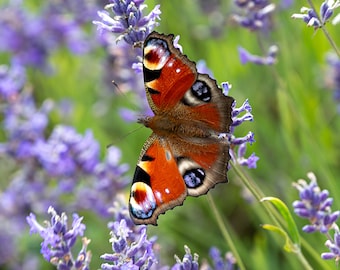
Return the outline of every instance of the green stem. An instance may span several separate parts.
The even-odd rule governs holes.
[[[236,165],[232,162],[230,162],[230,164],[235,172],[239,177],[244,186],[246,186],[254,196],[259,203],[264,196],[265,198],[265,196],[255,183],[250,180],[243,172],[237,164]],[[279,226],[281,217],[279,214],[271,204],[264,203],[263,205],[267,212],[270,217],[275,224],[275,225]]]
[[[313,270],[313,269],[310,265],[308,261],[306,259],[301,251],[301,249],[298,250],[300,251],[296,253],[297,256],[299,260],[304,267],[303,269],[308,270]]]
[[[253,182],[244,174],[239,165],[236,165],[232,162],[230,162],[231,165],[236,174],[238,175],[242,182],[250,191],[255,197],[259,202],[265,196],[255,183]],[[279,227],[285,226],[285,223],[283,219],[275,208],[270,204],[266,203],[262,204],[270,217],[275,224]],[[307,270],[313,269],[308,262],[301,251],[301,248],[299,247],[298,251],[295,253],[303,266],[304,266],[304,269],[309,269]]]
[[[235,257],[237,262],[237,264],[240,270],[244,270],[246,269],[238,252],[226,227],[222,217],[219,212],[213,199],[211,193],[208,193],[207,195],[208,201],[212,209],[218,225],[224,238],[226,241],[231,251]]]
[[[331,46],[334,50],[338,57],[340,58],[340,52],[337,47],[335,42],[334,41],[331,37],[324,24],[323,26],[322,24],[321,28],[323,32]],[[315,8],[315,7],[312,1],[310,0],[308,0],[308,2],[310,6],[314,11],[316,15],[316,16],[320,23],[321,23],[321,20],[319,15]]]

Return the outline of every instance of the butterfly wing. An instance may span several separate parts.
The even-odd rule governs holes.
[[[186,186],[181,175],[178,170],[176,161],[167,142],[163,140],[153,133],[143,147],[139,161],[136,168],[131,189],[129,205],[131,216],[135,224],[157,224],[157,216],[169,209],[182,204],[187,194]]]
[[[184,95],[187,90],[192,86],[197,77],[197,73],[195,63],[191,61],[176,48],[173,46],[173,35],[163,35],[153,31],[146,39],[144,43],[143,56],[143,69],[144,79],[147,96],[151,108],[156,115],[159,110],[165,110],[165,108],[173,108]]]
[[[208,132],[208,136],[189,138],[191,137],[185,137],[185,143],[175,143],[172,148],[179,168],[183,167],[184,169],[180,170],[184,180],[188,189],[188,195],[197,196],[204,194],[218,183],[227,182],[227,177],[228,163],[230,159],[228,143],[218,138],[219,133],[226,133],[230,132],[230,126],[232,122],[231,113],[232,103],[234,102],[233,98],[223,95],[222,90],[216,85],[216,81],[212,79],[206,74],[199,74],[192,87],[186,92],[184,97],[177,107],[184,107],[187,116],[189,110],[190,114],[191,123],[196,124],[201,129]],[[181,111],[182,109],[176,107],[175,111]],[[190,186],[190,181],[194,181]]]

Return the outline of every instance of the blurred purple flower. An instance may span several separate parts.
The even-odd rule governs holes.
[[[268,51],[267,55],[263,57],[261,56],[254,55],[250,53],[245,49],[241,47],[238,48],[240,60],[242,64],[245,64],[249,62],[259,65],[271,65],[275,64],[277,60],[277,56],[278,48],[276,45],[272,45],[268,50]]]
[[[147,6],[142,3],[145,1],[138,1],[128,0],[124,1],[120,0],[110,0],[110,4],[107,5],[106,8],[111,10],[113,14],[112,18],[109,12],[105,11],[98,11],[98,15],[101,19],[101,21],[93,21],[94,24],[97,25],[99,31],[109,31],[116,34],[119,34],[117,40],[123,39],[127,43],[134,46],[139,43],[143,42],[146,37],[158,23],[157,20],[159,21],[161,12],[158,5],[147,15],[143,15],[143,9]]]
[[[120,164],[121,152],[119,148],[113,146],[107,147],[107,152],[104,160],[97,164],[94,169],[93,175],[90,175],[86,180],[87,185],[77,190],[76,209],[87,209],[93,211],[102,216],[107,218],[111,216],[109,208],[118,195],[130,184],[130,180],[125,174],[129,168],[127,164]]]
[[[0,51],[10,52],[14,60],[25,66],[34,66],[48,72],[51,70],[47,60],[50,54],[61,46],[67,46],[70,51],[74,53],[86,53],[90,48],[90,43],[85,32],[82,28],[84,21],[75,20],[73,10],[66,10],[67,5],[62,5],[51,2],[47,2],[41,6],[39,12],[34,14],[25,9],[22,4],[16,3],[12,1],[6,5],[4,3],[0,11]],[[78,10],[85,10],[83,9],[78,7]],[[85,5],[79,2],[82,7]]]
[[[293,185],[299,192],[300,200],[295,201],[293,202],[294,212],[300,217],[308,219],[311,224],[303,226],[303,231],[308,233],[312,233],[318,231],[325,234],[336,225],[335,223],[340,215],[340,211],[331,212],[331,207],[333,202],[333,198],[330,198],[328,190],[321,190],[317,183],[316,176],[311,172],[306,175],[310,180],[309,185],[305,180],[301,179],[296,183],[293,183]]]
[[[197,60],[196,67],[198,72],[200,73],[207,74],[211,77],[213,77],[213,73],[207,66],[205,61],[203,60],[199,60],[198,62]]]
[[[52,216],[50,221],[45,223],[46,227],[41,226],[37,221],[35,215],[31,213],[26,219],[30,227],[30,233],[38,233],[43,239],[41,246],[41,253],[46,260],[57,267],[57,269],[69,270],[74,269],[89,269],[89,265],[91,257],[91,253],[87,251],[87,247],[90,242],[90,240],[86,238],[82,238],[82,248],[75,259],[72,253],[72,249],[78,238],[83,236],[86,227],[82,222],[83,218],[78,216],[77,214],[73,214],[72,226],[70,229],[67,221],[67,217],[65,213],[58,215],[53,207],[49,207],[48,212]]]
[[[340,60],[336,54],[328,54],[326,60],[329,66],[326,75],[326,80],[327,86],[333,90],[333,96],[335,101],[338,105],[338,113],[340,113]]]
[[[44,137],[45,129],[48,123],[48,115],[54,104],[49,100],[44,101],[40,108],[37,108],[32,96],[31,89],[27,88],[23,89],[25,77],[25,73],[23,71],[20,76],[16,76],[14,81],[10,74],[7,74],[7,89],[2,89],[8,93],[8,89],[12,88],[13,89],[21,85],[21,89],[16,90],[17,94],[11,98],[7,100],[2,109],[0,109],[4,116],[2,124],[8,138],[7,143],[0,143],[0,154],[7,154],[20,160],[30,158],[34,156],[34,146],[36,142]]]
[[[340,232],[338,227],[336,227],[334,231],[334,235],[333,239],[329,239],[325,242],[325,246],[328,247],[330,252],[326,252],[321,254],[322,259],[327,260],[334,259],[337,265],[340,259]]]
[[[291,7],[293,5],[294,1],[295,0],[281,0],[280,3],[280,7],[284,8],[282,9],[287,9]]]
[[[54,127],[53,131],[47,141],[39,141],[35,147],[35,153],[45,170],[52,176],[68,176],[73,175],[80,171],[84,173],[93,173],[94,168],[99,162],[99,152],[100,150],[98,142],[93,137],[91,130],[86,131],[85,135],[83,136],[77,133],[73,127],[60,125]]]
[[[233,256],[231,252],[228,252],[226,253],[224,258],[222,258],[221,253],[219,249],[215,247],[212,247],[209,252],[213,263],[213,267],[211,267],[207,265],[204,269],[209,270],[213,270],[211,269],[218,270],[231,270],[235,269],[236,261],[235,257]]]
[[[143,11],[146,6],[143,0],[138,1],[126,0],[128,1],[116,0],[110,0],[110,4],[105,7],[113,12],[112,18],[108,11],[99,11],[98,14],[101,19],[100,21],[93,21],[101,35],[104,46],[106,46],[108,54],[108,59],[105,70],[105,81],[109,82],[111,87],[113,80],[119,91],[126,92],[133,90],[137,94],[138,98],[134,99],[139,101],[135,104],[141,113],[148,115],[151,111],[146,101],[145,89],[143,82],[143,78],[141,70],[140,59],[142,55],[141,45],[146,37],[158,23],[160,13],[159,5],[155,6],[153,10],[147,15],[143,15]],[[137,121],[133,113],[129,113],[124,107],[121,111],[122,118],[127,121]],[[114,34],[118,34],[118,38],[114,38]],[[116,42],[124,39],[125,42]]]
[[[0,112],[2,116],[1,123],[4,137],[0,145],[0,156],[2,160],[3,168],[8,167],[7,183],[3,182],[2,189],[0,193],[0,231],[10,231],[14,233],[0,233],[0,237],[8,243],[6,250],[0,249],[0,269],[4,264],[14,266],[10,269],[20,269],[20,265],[32,265],[33,260],[20,262],[14,258],[17,251],[16,245],[20,240],[24,219],[28,212],[34,210],[37,214],[45,211],[49,205],[55,205],[59,209],[78,210],[87,209],[102,216],[108,216],[108,209],[117,194],[127,186],[128,180],[123,175],[127,170],[127,164],[120,164],[120,153],[118,148],[110,147],[104,160],[99,160],[99,144],[94,138],[91,131],[87,131],[84,135],[77,133],[73,127],[59,125],[53,128],[50,137],[46,128],[49,123],[49,113],[54,106],[52,101],[46,99],[38,109],[32,94],[32,89],[26,83],[25,69],[15,61],[11,68],[2,65],[0,75]],[[15,268],[17,264],[19,268]]]
[[[271,27],[271,15],[275,9],[275,5],[267,0],[234,0],[234,4],[238,7],[239,13],[232,14],[232,20],[239,24],[239,25],[248,29],[252,31],[268,31]]]
[[[26,81],[26,72],[24,68],[19,64],[15,62],[13,62],[11,66],[3,65],[0,66],[0,102],[7,102],[9,103],[14,102],[18,95],[20,93],[24,86]]]
[[[184,247],[185,251],[185,255],[184,255],[182,260],[176,255],[175,254],[175,258],[177,262],[171,269],[172,270],[198,270],[199,268],[198,258],[199,258],[198,254],[195,253],[193,256],[191,253],[191,251],[188,246],[185,245]]]
[[[330,19],[334,12],[334,9],[338,8],[340,5],[340,1],[338,0],[337,1],[331,0],[326,0],[321,4],[320,9],[320,14],[317,14],[317,12],[311,8],[303,7],[302,7],[300,11],[302,13],[296,13],[291,16],[292,18],[297,19],[302,19],[307,25],[312,27],[315,29],[321,28],[326,22]],[[335,24],[335,21],[332,23]]]

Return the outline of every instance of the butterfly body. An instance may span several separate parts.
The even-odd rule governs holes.
[[[218,183],[227,181],[227,165],[230,158],[229,153],[229,145],[218,137],[219,133],[228,133],[231,122],[231,109],[233,98],[224,96],[214,80],[207,75],[198,73],[195,64],[173,46],[173,35],[164,35],[153,32],[147,38],[144,43],[143,69],[146,92],[150,106],[155,116],[142,118],[138,121],[154,131],[144,145],[135,172],[130,197],[130,213],[133,220],[136,224],[156,224],[158,215],[182,203],[187,195],[196,196],[204,194]]]

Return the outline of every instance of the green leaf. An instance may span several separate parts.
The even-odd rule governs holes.
[[[275,232],[279,234],[285,238],[285,242],[284,247],[285,251],[290,252],[295,252],[293,253],[299,252],[300,248],[295,244],[293,243],[287,233],[282,229],[276,226],[268,224],[264,224],[263,226],[262,224],[262,228]]]
[[[273,197],[266,197],[261,200],[261,202],[266,201],[271,201],[280,213],[286,222],[287,223],[287,227],[288,233],[293,242],[296,246],[300,247],[300,236],[295,222],[288,208],[284,202],[277,198]]]

